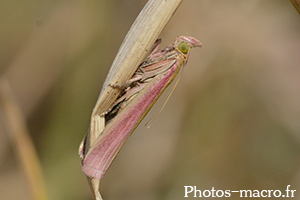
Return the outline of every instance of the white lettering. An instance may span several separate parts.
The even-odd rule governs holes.
[[[291,190],[291,197],[294,197],[294,192],[297,190]]]
[[[223,197],[224,196],[224,192],[221,190],[217,190],[216,195],[218,197]],[[221,192],[221,195],[219,195],[219,192]]]
[[[268,197],[267,192],[267,190],[262,190],[261,193],[261,197]],[[264,191],[266,194],[267,195],[263,195]]]
[[[281,191],[279,190],[274,190],[273,195],[275,197],[280,197],[281,195]],[[276,192],[278,192],[278,195],[276,195]]]
[[[197,197],[197,192],[199,192],[199,197],[202,197],[201,190],[197,190],[195,185],[194,188],[194,197]]]
[[[289,190],[290,185],[287,185],[287,189],[285,190],[286,192],[286,197],[289,197],[289,193],[290,189]]]
[[[268,190],[268,197],[272,197],[272,196],[271,192],[274,190]]]
[[[258,190],[254,190],[253,193],[253,197],[260,197],[260,192]]]
[[[226,190],[225,193],[225,197],[230,197],[231,195],[230,190]]]
[[[240,197],[248,197],[248,191],[250,193],[249,197],[252,197],[252,191],[250,190],[240,190]],[[243,195],[243,191],[245,194],[246,195]]]
[[[206,197],[210,197],[211,195],[211,191],[209,190],[204,190],[203,192],[203,196]],[[205,193],[209,192],[208,193],[208,194]]]
[[[213,186],[211,192],[212,190],[212,197],[217,197],[215,196],[215,192],[216,190],[214,188]]]
[[[192,192],[193,191],[193,187],[191,186],[184,186],[185,190],[185,196],[183,197],[188,197],[188,194]],[[189,188],[192,189],[188,191],[187,189]]]

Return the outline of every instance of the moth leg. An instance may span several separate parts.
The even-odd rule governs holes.
[[[124,90],[127,87],[123,85],[124,83],[123,84],[109,84],[108,86],[112,87],[112,88],[115,88],[115,89],[121,89],[121,90]],[[126,83],[126,82],[125,82]]]
[[[109,84],[109,86],[115,88],[123,90],[128,87],[132,85],[134,83],[142,79],[144,77],[141,75],[134,75],[132,78],[125,82],[121,84]]]
[[[100,114],[100,117],[105,117],[106,114],[110,112],[111,108],[108,109],[108,110]]]
[[[138,85],[137,87],[131,88],[118,102],[117,100],[118,104],[122,99],[122,104],[120,104],[120,110],[124,109],[139,92],[143,90],[143,88],[148,84],[146,83],[137,83]]]
[[[143,75],[145,72],[142,65],[140,65],[138,69],[140,70]]]

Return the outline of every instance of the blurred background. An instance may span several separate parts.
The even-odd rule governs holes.
[[[167,200],[182,199],[184,195],[184,186],[189,185],[201,190],[219,189],[224,190],[257,189],[278,189],[285,190],[287,185],[291,185],[291,189],[297,190],[295,199],[300,199],[300,154],[300,17],[290,1],[274,0],[255,0],[249,1],[227,0],[184,0],[179,8],[161,34],[164,47],[170,43],[179,35],[189,35],[199,39],[204,47],[193,50],[180,82],[164,110],[148,130],[145,126],[146,118],[140,125],[128,141],[101,182],[101,192],[104,199],[116,200],[120,199]],[[93,199],[85,175],[81,170],[78,147],[89,126],[90,116],[109,68],[120,45],[131,25],[147,1],[128,0],[44,1],[29,0],[20,1],[2,0],[0,8],[0,76],[6,78],[26,120],[27,126],[40,160],[49,199],[62,200]],[[27,180],[17,155],[15,142],[11,139],[2,101],[0,112],[0,199],[32,199]],[[148,116],[153,116],[160,109],[159,102]],[[237,195],[233,195],[231,199],[239,199]]]

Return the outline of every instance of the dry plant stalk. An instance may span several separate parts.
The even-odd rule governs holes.
[[[40,163],[35,149],[27,128],[24,116],[23,115],[21,109],[20,109],[11,89],[8,82],[4,79],[0,79],[0,101],[4,111],[4,117],[7,131],[14,146],[18,157],[20,161],[22,168],[28,181],[31,192],[34,200],[48,200],[47,196],[46,189]]]
[[[129,80],[137,69],[139,65],[144,59],[161,32],[176,10],[182,1],[183,0],[174,0],[170,1],[160,0],[149,0],[148,2],[140,13],[127,34],[117,54],[108,74],[99,97],[92,113],[90,127],[86,137],[85,152],[88,152],[89,149],[94,143],[105,127],[105,120],[103,115],[111,106],[117,98],[120,93],[120,89],[109,87],[109,84],[121,84]],[[93,192],[94,198],[98,200],[102,199],[99,190],[100,180],[93,178],[89,178],[89,182]]]
[[[300,15],[300,0],[290,0],[292,4],[293,4],[295,8],[298,12]]]

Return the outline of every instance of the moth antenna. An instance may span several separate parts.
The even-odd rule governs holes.
[[[147,128],[150,128],[153,123],[157,118],[162,111],[166,105],[168,101],[173,93],[180,80],[183,73],[184,72],[179,72],[181,73],[178,79],[172,89],[164,103],[159,112],[148,121],[145,125]],[[182,69],[181,71],[183,71]]]

